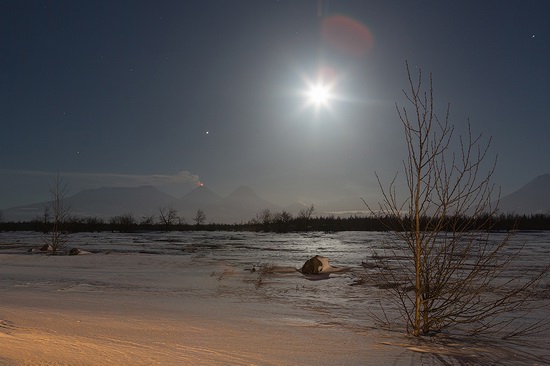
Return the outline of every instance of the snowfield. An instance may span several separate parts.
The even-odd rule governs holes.
[[[382,329],[370,313],[388,299],[380,283],[379,268],[373,266],[372,256],[390,244],[387,233],[373,232],[303,233],[197,232],[81,233],[71,235],[64,251],[75,247],[88,254],[55,256],[28,253],[29,249],[41,247],[44,243],[43,234],[32,232],[0,232],[0,289],[3,295],[0,303],[0,364],[30,364],[48,362],[55,364],[234,364],[283,365],[314,364],[376,365],[443,364],[482,364],[537,365],[550,364],[549,332],[539,334],[523,343],[510,344],[499,340],[453,340],[437,338],[422,342],[407,337],[399,330]],[[513,248],[525,244],[523,253],[510,275],[524,268],[536,269],[548,264],[550,256],[550,232],[523,232],[517,234],[509,245]],[[350,269],[320,277],[306,277],[297,271],[307,259],[317,254],[328,257],[332,266]],[[544,282],[539,293],[541,304],[548,304],[550,285]],[[531,314],[529,321],[547,316],[549,309],[545,308]],[[391,305],[385,305],[389,315],[398,318]],[[494,233],[492,240],[502,239],[506,233]]]

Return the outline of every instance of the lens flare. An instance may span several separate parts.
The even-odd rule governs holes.
[[[327,18],[323,20],[322,31],[323,40],[332,47],[344,53],[355,56],[361,56],[369,53],[374,45],[374,38],[370,30],[364,25],[358,21],[346,16],[340,15],[336,15]]]

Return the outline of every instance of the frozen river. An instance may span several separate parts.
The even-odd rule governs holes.
[[[306,259],[317,254],[329,257],[333,265],[355,267],[360,266],[362,261],[369,259],[375,251],[382,249],[389,242],[387,232],[338,232],[329,234],[318,232],[280,234],[276,233],[200,231],[186,231],[186,232],[86,233],[79,233],[70,235],[64,249],[77,248],[94,253],[136,253],[162,255],[182,255],[222,259],[241,265],[260,265],[268,263],[276,265],[300,267]],[[523,253],[528,260],[550,260],[550,232],[518,232],[509,243],[512,249],[524,245]],[[41,247],[44,243],[45,235],[35,232],[0,232],[0,253],[23,253],[32,248]],[[493,233],[490,240],[498,241],[506,237],[506,233]]]

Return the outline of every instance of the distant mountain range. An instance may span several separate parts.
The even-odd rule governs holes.
[[[518,190],[501,198],[498,207],[500,213],[525,214],[550,214],[550,174],[545,174],[537,177]]]
[[[243,221],[247,221],[255,217],[257,213],[265,209],[269,209],[274,212],[282,210],[282,208],[258,196],[251,188],[244,186],[240,186],[226,197],[222,197],[204,186],[199,186],[181,198],[174,201],[172,205],[179,213],[189,221],[191,220],[199,209],[205,212],[207,218],[207,222],[228,223],[234,223]]]
[[[282,208],[258,196],[251,188],[243,186],[239,187],[226,197],[221,197],[208,188],[203,186],[198,187],[179,199],[160,191],[151,185],[133,188],[125,187],[110,188],[106,187],[82,191],[65,199],[66,203],[71,209],[71,214],[77,217],[98,217],[106,219],[118,215],[131,214],[138,220],[142,217],[152,215],[158,217],[160,208],[173,208],[177,210],[180,217],[184,218],[188,223],[192,223],[192,219],[200,208],[205,213],[207,222],[228,223],[247,221],[255,217],[257,213],[267,208],[274,212],[282,210]],[[24,221],[43,216],[48,201],[6,209],[3,213],[5,220],[16,221]]]
[[[77,217],[99,217],[104,219],[123,214],[132,214],[137,220],[145,216],[153,216],[158,217],[160,207],[177,209],[180,218],[181,216],[190,224],[200,208],[206,215],[206,222],[227,223],[236,223],[250,220],[263,210],[268,209],[274,212],[280,212],[283,208],[272,203],[258,196],[251,188],[244,186],[239,187],[225,197],[220,196],[205,186],[198,187],[179,199],[160,191],[151,185],[134,188],[104,188],[85,190],[66,198],[66,202],[71,208],[71,213]],[[499,213],[530,214],[550,214],[550,174],[546,174],[536,178],[517,191],[501,198],[499,204]],[[3,211],[4,220],[17,221],[26,221],[43,216],[47,202],[10,208]],[[297,203],[284,209],[296,215],[305,206]]]

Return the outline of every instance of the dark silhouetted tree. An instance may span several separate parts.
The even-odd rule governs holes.
[[[160,207],[159,210],[159,217],[160,223],[164,226],[166,231],[170,230],[174,225],[180,222],[177,212],[173,207]]]
[[[272,223],[272,214],[270,210],[269,209],[265,209],[256,215],[256,221],[261,225],[262,231],[267,232],[270,230],[270,227]]]
[[[193,219],[195,222],[196,227],[198,228],[205,223],[206,219],[206,215],[202,209],[198,209],[194,218]]]
[[[127,213],[121,215],[115,216],[110,219],[111,230],[115,231],[128,232],[134,231],[136,227],[136,221],[134,217],[131,213]]]
[[[297,219],[299,226],[299,230],[306,231],[310,230],[309,229],[310,221],[312,218],[315,211],[315,208],[313,204],[309,206],[309,207],[301,209],[298,214]]]
[[[276,227],[276,231],[284,233],[289,231],[290,229],[290,223],[293,219],[292,214],[285,210],[284,210],[279,213],[276,213],[274,216],[273,221]]]

